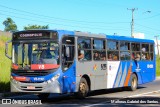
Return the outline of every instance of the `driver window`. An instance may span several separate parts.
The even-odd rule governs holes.
[[[75,43],[74,37],[68,36],[64,37],[63,36],[62,43],[62,67],[63,71],[65,71],[73,64],[74,56],[74,51],[75,53],[74,46],[74,41]]]

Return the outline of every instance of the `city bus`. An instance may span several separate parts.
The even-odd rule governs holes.
[[[24,31],[19,31],[12,34],[12,40],[6,42],[6,47],[5,54],[8,58],[12,60],[11,69],[11,76],[10,83],[12,92],[36,93],[39,98],[48,98],[49,94],[52,93],[65,94],[70,93],[74,94],[79,98],[85,98],[90,91],[105,89],[109,89],[121,87],[125,87],[133,91],[137,89],[138,85],[154,81],[156,76],[156,61],[154,49],[154,42],[153,40],[133,38],[132,37],[112,35],[99,34],[95,34],[84,32],[77,31],[59,30],[28,30]],[[9,55],[8,44],[12,44],[12,53],[13,54]]]

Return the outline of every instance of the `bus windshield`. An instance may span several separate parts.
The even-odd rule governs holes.
[[[36,64],[54,64],[58,65],[59,63],[59,46],[57,42],[40,42],[38,43],[13,43],[13,44],[12,61],[14,65],[18,66],[18,69],[30,69],[31,65]]]

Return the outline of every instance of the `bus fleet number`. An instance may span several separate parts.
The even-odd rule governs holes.
[[[153,64],[147,64],[147,68],[153,68]]]
[[[39,69],[44,69],[44,65],[38,65]]]

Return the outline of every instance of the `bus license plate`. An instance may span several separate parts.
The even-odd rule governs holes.
[[[35,89],[35,87],[33,86],[27,86],[27,89]]]

